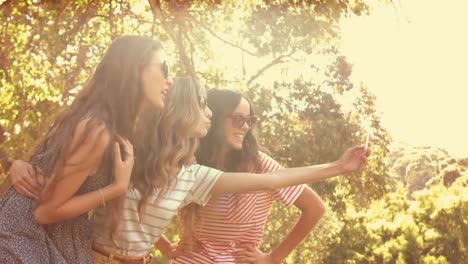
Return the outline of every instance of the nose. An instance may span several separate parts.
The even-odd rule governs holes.
[[[173,84],[173,79],[170,77],[168,77],[165,81],[166,84],[168,88],[171,88]]]
[[[243,131],[248,131],[250,128],[247,122],[244,122],[244,123],[241,128]]]
[[[212,116],[213,115],[211,109],[207,106],[206,106],[205,110],[205,114],[210,120]]]

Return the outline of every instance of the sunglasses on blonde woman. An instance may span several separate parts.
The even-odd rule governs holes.
[[[167,62],[165,61],[164,60],[161,64],[161,70],[165,79],[168,79],[169,77],[169,66]]]
[[[207,101],[205,96],[203,95],[199,95],[198,98],[198,103],[200,108],[204,110],[205,108],[206,110],[207,105]]]
[[[231,119],[232,121],[232,125],[237,128],[241,128],[246,124],[248,125],[249,129],[253,129],[255,126],[258,120],[258,117],[256,116],[243,116],[242,114],[238,113],[231,113],[226,116],[226,117]]]

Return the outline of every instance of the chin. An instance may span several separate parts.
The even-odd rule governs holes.
[[[243,146],[244,145],[240,144],[234,143],[235,144],[231,144],[232,148],[235,150],[242,150]]]
[[[206,130],[202,130],[204,131],[196,131],[194,137],[195,138],[202,138],[206,136],[208,131]]]
[[[160,102],[159,102],[156,107],[159,109],[163,109],[165,106],[165,105],[164,101]]]
[[[207,135],[207,131],[206,131],[200,135],[199,138],[203,138]]]

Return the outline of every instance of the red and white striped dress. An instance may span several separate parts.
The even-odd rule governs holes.
[[[185,251],[183,255],[172,260],[172,263],[182,264],[187,263],[193,264],[194,263],[204,264],[215,263],[235,263],[233,253],[239,250],[236,245],[248,243],[258,247],[261,243],[267,218],[273,201],[277,200],[288,206],[292,205],[303,191],[304,185],[299,185],[277,190],[273,192],[254,192],[243,194],[229,194],[212,196],[208,203],[198,211],[202,220],[196,224],[193,234],[198,245],[190,252]],[[274,171],[284,168],[280,164],[264,153],[260,153],[261,161],[261,170],[254,170],[252,165],[248,172],[262,173]]]

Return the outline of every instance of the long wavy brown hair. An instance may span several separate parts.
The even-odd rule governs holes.
[[[194,132],[200,121],[200,107],[198,98],[204,94],[204,90],[197,80],[190,78],[175,78],[174,83],[168,94],[165,109],[159,114],[151,114],[145,115],[145,121],[148,125],[141,136],[136,148],[136,155],[145,159],[142,163],[136,165],[133,171],[132,178],[132,184],[142,195],[138,208],[141,220],[149,197],[156,189],[158,192],[157,200],[164,196],[172,185],[176,183],[177,175],[180,170],[182,165],[193,163],[195,152],[199,144],[198,139],[193,138]]]
[[[255,129],[248,130],[243,142],[243,146],[241,150],[232,150],[223,157],[222,150],[225,144],[224,131],[224,122],[227,115],[235,110],[242,98],[248,101],[250,110],[250,115],[255,115],[255,110],[250,100],[237,91],[227,89],[215,88],[207,91],[207,104],[213,113],[212,118],[212,125],[206,137],[200,140],[200,146],[196,154],[197,160],[199,164],[216,168],[222,170],[232,172],[238,172],[245,171],[248,165],[259,162],[259,149],[264,150],[259,144],[256,138],[256,133]]]
[[[260,161],[259,150],[266,151],[266,149],[260,146],[256,138],[256,133],[255,129],[249,130],[244,138],[242,150],[232,150],[224,156],[222,150],[225,144],[224,127],[224,122],[227,115],[235,110],[243,98],[248,101],[250,109],[250,115],[255,115],[255,110],[250,100],[239,92],[227,89],[214,88],[207,91],[207,106],[212,110],[212,125],[206,137],[200,139],[200,146],[196,153],[196,157],[199,164],[225,171],[232,172],[246,172],[248,167],[253,166],[254,170],[258,170],[261,166]],[[194,204],[190,204],[182,209],[179,213],[180,228],[182,231],[182,245],[192,249],[194,241],[193,238],[193,231],[196,225],[200,224],[203,220],[198,213],[200,205]]]
[[[68,155],[74,152],[87,137],[91,128],[99,122],[103,122],[111,136],[111,142],[117,134],[133,142],[134,136],[135,124],[140,107],[144,98],[144,94],[141,79],[141,72],[150,61],[155,52],[161,49],[160,43],[150,38],[141,36],[124,36],[114,41],[106,52],[90,78],[71,104],[58,115],[44,138],[40,140],[31,157],[31,161],[47,180],[47,191],[41,194],[43,202],[48,197],[58,181],[63,176],[60,172]],[[111,144],[106,149],[101,165],[97,173],[109,183],[114,179],[112,162],[113,158]],[[115,231],[118,223],[123,200],[116,199],[108,204],[109,219]],[[79,140],[77,146],[71,150],[67,149],[71,142],[72,135],[78,123],[85,118],[89,118],[84,135]]]

